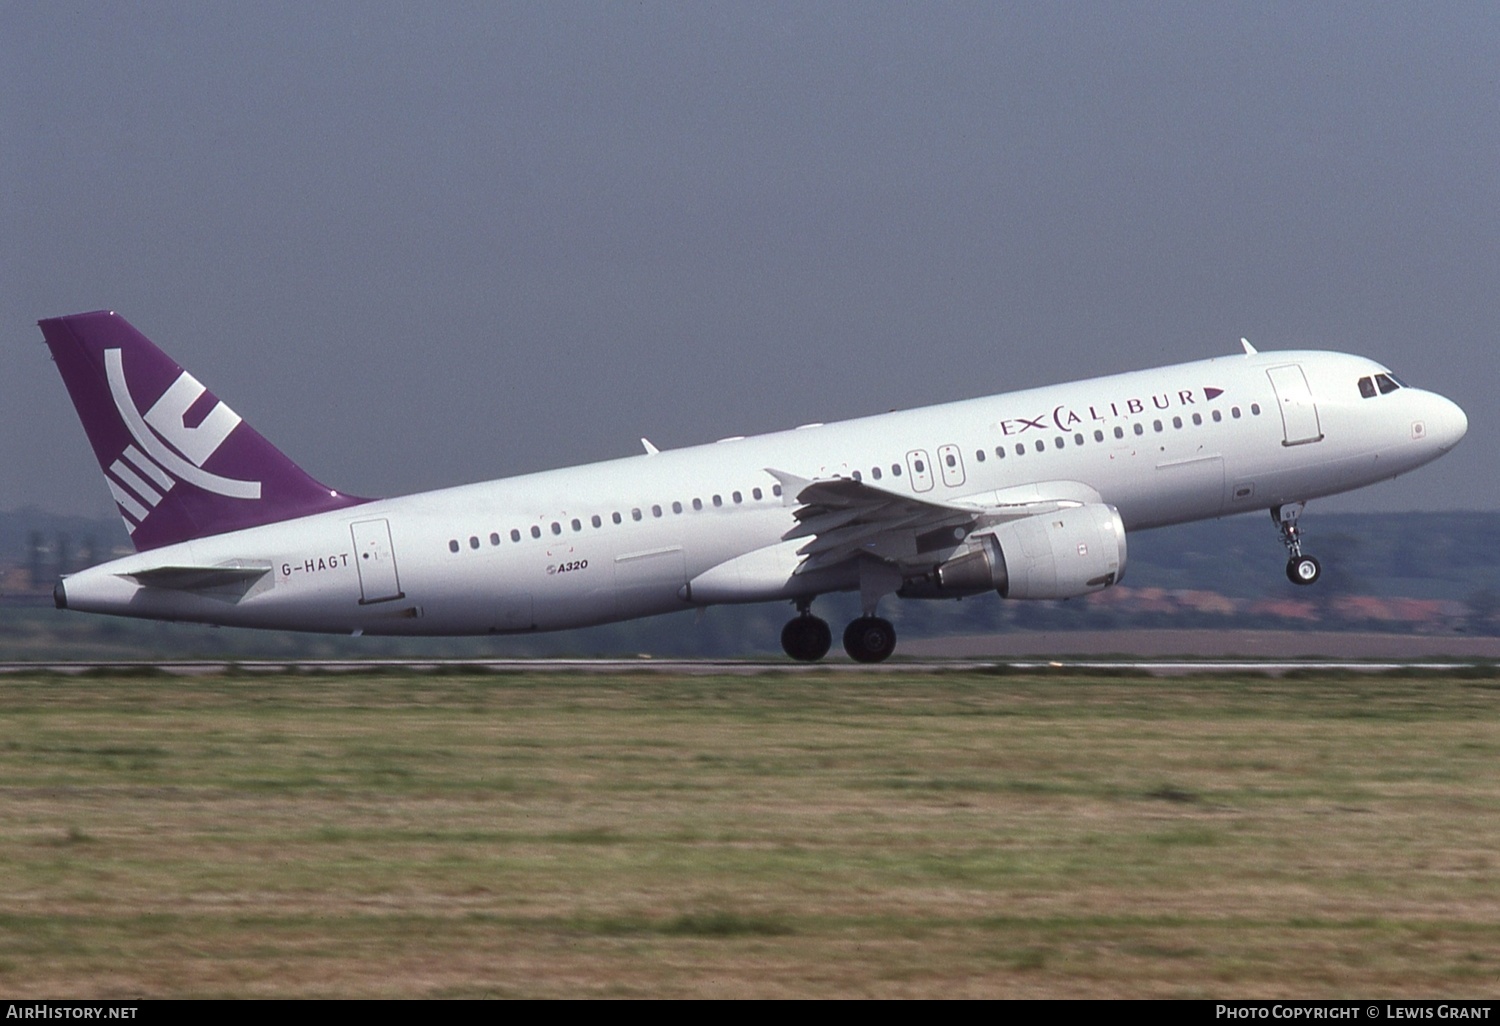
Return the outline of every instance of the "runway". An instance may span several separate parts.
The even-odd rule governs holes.
[[[1119,660],[927,660],[861,664],[839,659],[810,664],[785,660],[615,659],[465,659],[135,660],[0,662],[0,674],[46,673],[73,676],[85,674],[139,675],[153,673],[180,677],[219,676],[232,673],[259,675],[329,674],[336,675],[404,673],[469,674],[568,673],[581,674],[640,674],[689,676],[824,675],[871,675],[885,677],[909,674],[980,673],[1132,673],[1160,677],[1259,674],[1273,676],[1309,672],[1367,674],[1402,672],[1440,673],[1474,669],[1486,664],[1460,661],[1256,660],[1237,659]]]

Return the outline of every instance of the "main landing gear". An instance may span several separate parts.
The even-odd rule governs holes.
[[[1321,576],[1321,565],[1316,558],[1303,554],[1301,546],[1301,532],[1297,522],[1305,506],[1303,501],[1290,506],[1279,506],[1272,508],[1270,512],[1280,531],[1283,543],[1289,552],[1289,558],[1286,568],[1287,578],[1295,584],[1304,586],[1314,584]]]
[[[891,655],[895,648],[896,637],[893,625],[885,619],[875,616],[862,616],[852,621],[845,630],[843,640],[846,651],[855,662],[874,663],[883,661]]]
[[[798,615],[785,624],[781,637],[783,647],[788,656],[799,661],[810,662],[817,661],[826,655],[831,647],[832,636],[828,623],[810,613],[811,599],[797,601]],[[850,623],[844,632],[843,641],[846,652],[857,662],[874,663],[883,661],[893,653],[897,641],[893,624],[882,618],[870,615],[859,617]]]
[[[828,623],[810,613],[810,600],[797,600],[798,616],[787,622],[781,634],[781,641],[786,654],[796,660],[806,662],[817,661],[827,654],[832,644],[832,635]]]

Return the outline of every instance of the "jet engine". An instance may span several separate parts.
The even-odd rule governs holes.
[[[995,590],[1005,599],[1059,599],[1082,595],[1108,587],[1122,578],[1126,563],[1127,546],[1124,527],[1117,510],[1108,504],[1095,503],[1020,519],[981,529],[969,537],[961,550],[926,573],[907,578],[898,595],[911,598],[953,598]]]

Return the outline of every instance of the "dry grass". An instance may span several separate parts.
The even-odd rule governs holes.
[[[1500,993],[1500,691],[1493,680],[1444,678],[1180,679],[973,676],[676,678],[644,676],[16,679],[0,681],[0,988],[8,994],[102,996],[1494,996]]]

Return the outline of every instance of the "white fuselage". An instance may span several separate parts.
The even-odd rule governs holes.
[[[72,575],[64,581],[70,609],[256,627],[379,634],[479,634],[562,629],[691,608],[691,581],[727,561],[778,543],[795,524],[793,504],[769,469],[811,480],[854,476],[872,486],[937,502],[987,504],[1056,482],[1083,483],[1116,508],[1128,530],[1268,508],[1358,488],[1417,468],[1456,444],[1468,426],[1462,410],[1441,396],[1408,386],[1366,398],[1356,380],[1385,370],[1365,358],[1321,351],[1237,355],[598,463],[401,497],[145,551]],[[188,590],[142,584],[133,573],[178,567],[270,567],[250,584]],[[815,580],[817,592],[859,587],[854,571]],[[783,587],[729,599],[760,602],[789,594]]]

